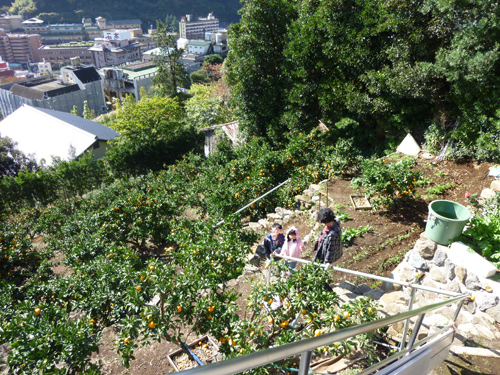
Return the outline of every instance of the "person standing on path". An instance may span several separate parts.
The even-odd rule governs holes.
[[[319,261],[317,262],[332,264],[341,258],[343,254],[341,229],[339,221],[335,217],[334,212],[329,208],[325,207],[320,209],[317,214],[317,220],[325,225],[314,247],[315,254],[312,261]]]
[[[298,229],[294,226],[291,226],[287,231],[285,237],[285,241],[280,254],[281,255],[287,256],[295,258],[301,258],[301,252],[305,251],[305,246],[300,238]],[[285,262],[288,266],[290,270],[290,273],[285,273],[285,277],[289,277],[296,267],[297,261],[285,260]]]

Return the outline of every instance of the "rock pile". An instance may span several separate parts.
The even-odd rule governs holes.
[[[485,260],[477,254],[472,253],[464,259],[467,265],[454,253],[461,251],[462,243],[456,243],[449,246],[439,245],[429,239],[422,233],[421,237],[416,243],[413,249],[407,253],[402,263],[398,265],[390,276],[396,280],[407,282],[413,282],[416,274],[420,274],[419,281],[421,285],[456,293],[467,294],[474,300],[464,304],[457,320],[457,337],[464,339],[482,339],[491,341],[500,339],[499,325],[500,319],[500,284],[485,277],[488,266],[484,264]],[[410,290],[403,290],[395,284],[385,283],[382,288],[387,292],[380,299],[383,305],[382,310],[391,314],[401,309],[394,304],[400,305],[402,301],[408,301],[410,294]],[[431,327],[448,324],[453,318],[456,309],[448,306],[435,311],[424,320],[424,325]],[[442,301],[447,297],[434,292],[418,290],[415,295],[414,307],[416,308]]]

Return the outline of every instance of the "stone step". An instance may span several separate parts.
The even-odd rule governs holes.
[[[472,272],[479,276],[486,278],[493,276],[496,272],[497,268],[491,264],[491,263],[475,252],[469,249],[469,247],[461,242],[454,242],[451,246],[448,252],[448,256],[456,265],[465,267],[468,272]]]

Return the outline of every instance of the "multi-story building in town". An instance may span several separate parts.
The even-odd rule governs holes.
[[[140,49],[141,54],[149,50],[153,49],[157,47],[157,40],[153,39],[151,34],[143,34],[143,33],[142,29],[134,29],[130,30],[131,35],[130,39],[132,43],[136,42],[139,43]]]
[[[211,43],[207,41],[197,40],[191,40],[186,43],[186,45],[185,49],[188,53],[198,55],[204,55],[208,54],[211,50],[212,43],[211,45]]]
[[[227,55],[228,51],[227,34],[227,29],[220,29],[214,32],[207,32],[205,35],[205,41],[210,41],[212,44],[212,48],[211,52],[216,54],[223,55]]]
[[[126,94],[132,94],[135,98],[137,102],[140,98],[140,91],[143,86],[147,91],[153,84],[153,78],[156,74],[157,68],[152,62],[141,62],[139,63],[135,63],[127,64],[117,67],[99,69],[99,72],[102,78],[104,90],[106,98],[111,103],[114,97],[121,100]]]
[[[142,22],[140,19],[122,20],[108,20],[102,17],[97,17],[96,22],[100,30],[127,30],[141,28]]]
[[[108,66],[118,65],[132,61],[139,60],[141,55],[140,48],[140,43],[134,42],[130,39],[132,34],[127,30],[109,30],[103,32],[103,38],[97,39],[93,47],[88,49],[93,53],[94,63],[97,68]]]
[[[196,19],[191,15],[187,15],[181,18],[181,20],[179,23],[179,30],[180,38],[187,39],[197,39],[204,40],[206,32],[213,32],[219,30],[219,20],[214,17],[212,13],[209,13],[207,17],[199,17]]]
[[[61,43],[75,41],[83,41],[85,38],[84,27],[82,23],[59,24],[48,24],[46,25],[36,21],[41,21],[36,19],[31,19],[23,22],[24,27],[26,34],[40,34],[43,44],[48,44]]]
[[[101,38],[102,36],[102,31],[99,27],[97,23],[93,23],[91,19],[92,18],[84,18],[83,17],[82,22],[84,28],[85,38],[87,40],[92,40],[96,38]]]
[[[12,63],[39,62],[41,59],[39,51],[39,47],[41,46],[41,40],[40,35],[36,34],[31,35],[23,34],[16,34],[6,33],[4,29],[0,29],[0,55],[4,61]]]
[[[24,104],[35,107],[39,107],[64,112],[70,112],[76,104],[79,113],[83,113],[84,102],[87,101],[90,110],[94,110],[96,114],[102,113],[106,111],[102,82],[101,78],[94,67],[73,66],[62,68],[60,76],[50,75],[19,81],[0,86],[0,109],[3,116],[8,116]]]
[[[88,50],[94,44],[91,42],[72,42],[67,44],[51,45],[42,46],[39,50],[41,58],[50,63],[55,67],[59,68],[70,64],[72,58],[79,57],[82,64],[87,65],[94,65],[94,59],[93,52]]]
[[[11,32],[19,30],[20,32],[23,28],[22,19],[22,15],[3,15],[5,16],[0,16],[0,28],[4,29],[7,32]]]
[[[51,63],[44,60],[41,62],[37,63],[37,66],[39,75],[45,75],[52,74],[52,67]]]
[[[110,30],[125,30],[140,29],[142,24],[139,19],[127,20],[107,20],[102,17],[96,17],[96,23],[92,23],[91,18],[83,18],[81,23],[61,24],[46,24],[41,20],[34,18],[22,22],[22,26],[27,34],[32,34],[36,33],[40,35],[44,44],[49,44],[89,40],[103,37],[103,32]]]

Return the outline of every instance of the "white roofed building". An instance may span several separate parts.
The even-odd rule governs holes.
[[[68,113],[24,105],[0,122],[0,133],[2,137],[6,136],[17,142],[17,148],[27,155],[33,155],[38,163],[43,159],[47,166],[51,164],[54,157],[66,160],[81,156],[87,151],[91,152],[96,160],[104,156],[108,148],[107,142],[118,136],[117,132],[99,123]]]

